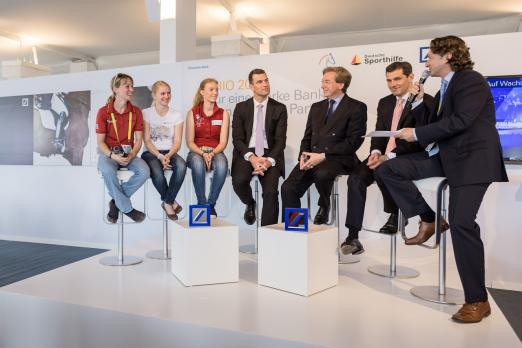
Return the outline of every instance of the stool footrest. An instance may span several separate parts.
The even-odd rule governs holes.
[[[385,277],[392,278],[397,278],[401,279],[418,277],[421,274],[416,270],[411,268],[400,266],[396,266],[395,272],[391,271],[390,265],[381,264],[383,265],[376,265],[368,267],[368,271],[373,274]]]
[[[147,258],[161,260],[170,260],[171,258],[171,253],[170,248],[167,252],[166,254],[164,250],[159,250],[149,251],[146,255]]]
[[[139,257],[131,256],[124,256],[122,261],[119,260],[118,256],[108,256],[101,259],[99,260],[100,264],[108,266],[128,266],[138,264],[144,261],[143,260],[143,259]]]
[[[248,245],[243,245],[239,247],[239,252],[247,254],[257,254],[257,249],[255,245],[254,244],[250,244]]]
[[[465,303],[464,295],[463,291],[457,289],[446,287],[445,290],[445,294],[439,294],[439,286],[416,286],[411,289],[410,292],[413,295],[419,298],[427,301],[441,304],[460,305]]]

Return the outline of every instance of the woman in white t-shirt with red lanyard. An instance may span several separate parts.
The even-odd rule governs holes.
[[[177,153],[180,149],[182,138],[184,118],[181,113],[170,108],[169,104],[171,100],[171,89],[168,83],[161,81],[156,81],[152,87],[152,93],[153,103],[151,107],[143,110],[144,128],[144,141],[147,151],[143,151],[142,157],[150,168],[150,175],[154,186],[160,194],[162,202],[161,206],[171,220],[177,220],[177,215],[183,208],[176,202],[176,198],[185,177],[186,167],[185,161]],[[173,173],[168,184],[164,174],[166,169],[172,169]]]

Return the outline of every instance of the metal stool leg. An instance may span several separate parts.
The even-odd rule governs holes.
[[[330,220],[326,225],[334,225],[338,230],[338,247],[337,251],[338,255],[338,264],[350,264],[360,262],[360,257],[353,255],[343,255],[340,251],[341,239],[340,235],[339,220],[338,208],[339,204],[338,183],[338,178],[336,178],[332,189],[331,200],[331,215]],[[311,205],[311,198],[310,187],[306,193],[306,197],[308,209],[308,217],[310,221],[312,220]]]
[[[257,178],[255,178],[254,181],[254,194],[256,205],[256,222],[255,233],[254,244],[249,244],[240,246],[239,250],[241,253],[252,254],[257,254],[258,250],[258,237],[259,221],[260,217],[259,212],[259,182]]]
[[[169,246],[168,231],[168,219],[165,211],[163,211],[161,220],[163,223],[163,250],[157,250],[149,251],[146,255],[147,258],[161,260],[170,260],[171,258]],[[159,219],[149,216],[147,200],[148,196],[148,180],[144,186],[145,195],[144,200],[144,205],[146,214],[149,219],[158,221]]]
[[[123,214],[121,211],[119,214],[119,218],[121,222],[118,223],[118,256],[108,256],[103,258],[99,261],[102,265],[111,266],[126,266],[138,264],[144,261],[142,258],[133,256],[124,256],[123,245],[123,241],[124,237],[123,232],[124,232],[123,225],[124,221],[123,220]]]
[[[380,276],[391,278],[413,278],[419,276],[419,272],[411,268],[401,266],[397,266],[396,261],[397,235],[396,233],[390,236],[390,260],[389,265],[378,265],[370,266],[368,269],[369,272]],[[405,228],[404,218],[403,214],[399,211],[399,218],[398,225],[401,230]]]
[[[439,282],[438,286],[418,286],[411,289],[410,293],[417,297],[427,301],[443,304],[460,305],[465,303],[464,294],[461,290],[446,287],[446,233],[440,234],[439,253]],[[439,234],[440,225],[439,221],[442,214],[446,219],[445,196],[444,188],[439,188],[437,205],[436,233]]]
[[[168,220],[165,212],[163,212],[163,249],[161,250],[157,250],[151,251],[146,254],[146,257],[153,259],[164,260],[169,260],[171,259],[171,255],[169,246],[168,229]]]
[[[134,256],[124,256],[124,215],[120,210],[119,214],[118,227],[118,246],[117,244],[118,252],[118,256],[108,256],[104,257],[99,260],[100,264],[108,266],[126,266],[138,264],[144,261],[142,258]],[[105,199],[106,189],[104,184],[103,199],[103,207],[106,204]]]

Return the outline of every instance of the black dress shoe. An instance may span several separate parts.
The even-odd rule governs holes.
[[[383,225],[379,231],[379,233],[388,234],[394,234],[398,232],[398,214],[396,213],[392,213],[389,217],[387,222]],[[405,220],[405,225],[407,225],[409,220]]]
[[[129,212],[124,214],[127,216],[135,222],[140,223],[138,222],[142,222],[145,218],[145,214],[142,212],[135,209],[133,209]]]
[[[362,245],[358,239],[352,238],[347,238],[341,245],[340,249],[342,254],[345,255],[351,254],[356,255],[363,253],[365,251]]]
[[[389,234],[393,234],[397,232],[398,230],[398,214],[394,213],[391,213],[387,221],[381,228],[379,231],[379,233]]]
[[[210,213],[210,217],[213,218],[217,218],[217,213],[214,206],[211,206]]]
[[[115,201],[112,199],[109,203],[109,211],[107,215],[107,219],[109,222],[114,224],[117,223],[118,218],[119,210],[115,204]]]
[[[255,207],[255,201],[252,202],[246,205],[246,208],[244,214],[244,219],[247,224],[250,225],[254,224],[255,220],[256,222]]]
[[[325,224],[328,222],[329,212],[329,207],[324,207],[320,206],[318,211],[314,219],[314,224],[318,225]]]

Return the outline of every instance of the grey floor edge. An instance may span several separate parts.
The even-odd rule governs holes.
[[[73,348],[94,347],[98,348],[113,347],[138,348],[148,347],[161,348],[171,347],[256,348],[266,347],[275,348],[325,348],[321,346],[251,334],[207,327],[148,317],[52,301],[45,299],[0,291],[0,348]]]
[[[490,288],[488,290],[503,313],[511,326],[522,343],[522,292],[518,291]]]

